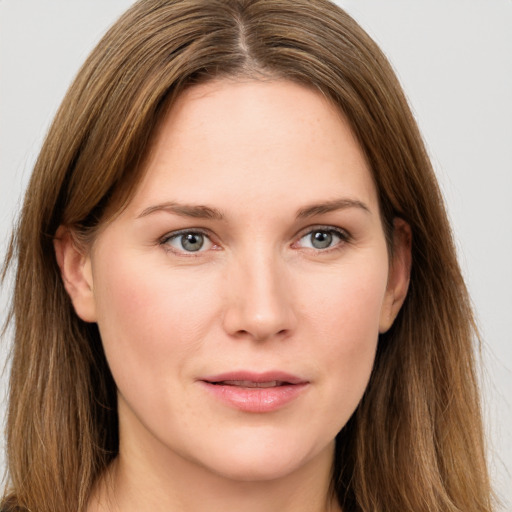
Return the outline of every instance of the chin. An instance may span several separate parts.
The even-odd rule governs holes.
[[[289,475],[294,473],[301,465],[295,461],[283,461],[282,459],[278,461],[279,457],[274,457],[267,460],[255,460],[233,461],[228,465],[223,462],[222,467],[217,469],[217,473],[225,478],[242,482],[259,482],[277,480],[284,478]]]
[[[241,443],[232,442],[230,446],[213,453],[211,457],[204,457],[202,461],[206,468],[220,476],[232,480],[243,482],[259,482],[283,479],[297,472],[305,470],[309,467],[315,466],[317,462],[325,457],[332,458],[334,451],[334,441],[323,448],[314,447],[306,448],[304,444],[292,443],[290,439],[281,441],[275,440],[267,442]]]

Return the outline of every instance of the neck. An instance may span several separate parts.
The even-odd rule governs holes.
[[[148,453],[135,457],[131,450],[120,450],[120,454],[100,479],[90,501],[88,512],[129,512],[142,510],[184,512],[203,512],[206,508],[210,510],[221,510],[225,512],[281,512],[341,512],[330,486],[333,452],[332,448],[321,453],[299,469],[282,477],[260,481],[239,481],[216,474],[187,460],[173,458],[172,463],[163,468],[160,460],[156,465],[154,460],[146,460]]]
[[[154,436],[131,412],[120,399],[121,414],[119,455],[98,482],[90,500],[87,512],[138,512],[148,510],[155,512],[202,512],[206,509],[227,512],[340,512],[331,490],[332,471],[334,455],[334,440],[315,453],[306,453],[301,461],[292,456],[286,464],[286,453],[290,454],[290,446],[280,459],[278,445],[271,451],[267,445],[262,451],[264,459],[258,461],[258,452],[250,449],[248,456],[254,458],[254,465],[242,457],[236,457],[227,464],[228,458],[221,461],[202,456],[199,460],[190,458],[191,450],[182,452],[179,443],[173,448]]]

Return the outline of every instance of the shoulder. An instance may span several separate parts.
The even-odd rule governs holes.
[[[4,496],[0,501],[0,512],[29,512],[25,507],[19,505],[18,501],[15,497],[11,496]]]

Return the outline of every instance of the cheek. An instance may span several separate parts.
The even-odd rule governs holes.
[[[387,276],[387,267],[378,261],[371,264],[347,268],[332,276],[323,293],[318,290],[308,296],[309,338],[316,340],[311,353],[315,355],[327,390],[323,406],[330,417],[338,429],[346,423],[362,397],[371,373],[378,341],[380,312],[386,290]]]
[[[342,266],[321,282],[323,286],[318,286],[318,281],[309,283],[307,297],[304,303],[304,312],[315,324],[321,339],[332,340],[332,350],[360,351],[363,345],[375,343],[378,335],[380,315],[386,292],[387,278],[387,267],[385,262],[377,258],[372,258],[353,265],[347,264]]]
[[[95,298],[97,310],[98,324],[109,364],[116,381],[146,372],[151,379],[161,378],[168,380],[170,373],[179,374],[188,358],[200,349],[206,333],[216,317],[215,286],[205,275],[190,276],[190,272],[173,271],[160,264],[151,264],[146,257],[120,258],[97,259],[102,263],[95,270]],[[116,261],[115,265],[103,265],[103,261]],[[168,372],[171,365],[173,372]],[[122,382],[117,383],[122,388]]]

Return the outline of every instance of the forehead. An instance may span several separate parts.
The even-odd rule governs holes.
[[[145,165],[144,176],[136,191],[133,203],[140,207],[149,201],[162,201],[177,200],[208,204],[213,200],[226,201],[243,194],[245,201],[258,201],[261,206],[266,203],[266,198],[285,203],[288,198],[319,195],[318,199],[336,198],[342,195],[358,194],[368,204],[376,201],[375,188],[365,157],[348,124],[339,110],[316,90],[285,80],[259,81],[255,80],[237,81],[225,79],[190,87],[177,100],[162,121],[156,133]]]

